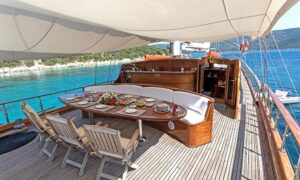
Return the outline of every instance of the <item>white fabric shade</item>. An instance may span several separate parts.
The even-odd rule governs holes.
[[[7,59],[20,58],[14,55],[26,54],[26,57],[53,56],[58,53],[61,54],[75,54],[112,51],[134,47],[156,41],[163,40],[176,40],[196,42],[218,41],[242,35],[257,36],[261,36],[270,31],[276,22],[289,8],[295,4],[298,0],[189,0],[185,1],[179,0],[8,0],[0,0],[0,21],[1,25],[0,32],[0,59]]]

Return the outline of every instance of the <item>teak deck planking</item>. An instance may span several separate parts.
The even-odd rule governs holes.
[[[223,114],[229,114],[220,108],[215,108],[213,124],[213,141],[205,145],[195,148],[189,148],[162,132],[148,126],[144,126],[144,134],[147,138],[147,141],[141,144],[133,157],[134,162],[140,166],[139,170],[128,171],[128,179],[274,179],[272,169],[268,167],[269,161],[268,157],[263,154],[264,150],[259,123],[252,97],[244,78],[242,76],[240,110],[239,116],[237,121]],[[94,179],[100,163],[100,159],[93,157],[89,159],[84,176],[78,177],[78,169],[68,166],[62,170],[61,163],[64,155],[67,149],[60,147],[53,163],[48,164],[45,157],[40,157],[37,155],[41,147],[35,140],[20,148],[0,156],[0,179]],[[116,128],[123,129],[122,133],[126,136],[126,132],[136,128],[136,123],[130,121],[111,119],[105,119],[101,118],[100,120]],[[117,163],[111,162],[106,166],[104,172],[116,175],[120,175],[123,169]],[[79,153],[75,153],[75,158],[82,158],[83,154]]]

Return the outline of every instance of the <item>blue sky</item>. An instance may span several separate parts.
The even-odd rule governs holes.
[[[273,28],[273,30],[285,29],[297,27],[300,27],[300,2],[297,2],[291,9],[282,16]]]

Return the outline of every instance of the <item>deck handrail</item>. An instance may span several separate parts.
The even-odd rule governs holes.
[[[104,82],[101,82],[94,84],[87,85],[74,88],[67,89],[59,91],[57,91],[40,95],[28,97],[27,98],[23,98],[10,101],[2,102],[0,102],[0,109],[2,106],[4,117],[5,118],[7,123],[8,123],[12,122],[9,119],[9,114],[7,109],[7,105],[28,100],[36,99],[39,100],[39,104],[41,111],[40,111],[42,114],[51,109],[56,107],[50,107],[52,108],[45,109],[43,105],[42,97],[45,97],[57,94],[64,93],[66,94],[68,92],[81,89],[84,90],[84,88],[91,86],[103,84],[112,83],[115,81],[108,81]],[[0,125],[2,125],[1,123]]]
[[[290,130],[298,149],[300,146],[300,128],[297,122],[291,114],[284,105],[275,94],[271,88],[266,84],[262,84],[256,75],[250,67],[243,61],[241,61],[243,66],[242,69],[249,84],[252,93],[256,98],[257,104],[261,110],[262,107],[263,111],[259,111],[263,114],[262,116],[268,120],[265,121],[263,120],[267,130],[271,133],[273,138],[270,139],[271,146],[278,147],[270,151],[276,154],[275,156],[279,157],[281,162],[281,169],[278,171],[286,171],[278,173],[283,173],[285,178],[290,179],[298,179],[300,172],[300,153],[298,156],[297,164],[293,164],[292,160],[287,157],[290,156],[289,151],[285,151],[286,140],[289,135],[289,130]],[[280,115],[285,123],[285,128],[284,132],[281,137],[278,127],[277,127]],[[274,118],[273,116],[274,109],[276,111],[276,115]],[[291,166],[288,167],[286,163],[288,160]],[[254,84],[258,87],[257,91],[254,87]],[[279,135],[280,140],[276,139]],[[275,106],[277,108],[272,108]]]
[[[56,94],[63,93],[70,91],[81,89],[92,86],[97,85],[103,84],[103,82],[100,83],[87,85],[86,86],[82,86],[74,88],[67,89],[59,91],[57,91],[53,92],[40,95],[28,97],[27,98],[23,98],[15,100],[3,102],[0,102],[0,106],[5,104],[9,104],[22,101],[31,99],[35,99],[38,98],[52,95]],[[114,81],[109,81],[111,82],[104,82],[107,83],[111,83]]]
[[[258,86],[259,87],[261,87],[261,83],[259,79],[250,67],[243,61],[241,61],[242,63],[247,69],[250,73],[254,79],[256,83]]]
[[[290,129],[295,138],[298,145],[299,147],[300,145],[300,128],[297,122],[291,114],[284,105],[279,99],[271,88],[266,84],[261,85],[261,83],[257,76],[256,75],[248,65],[243,61],[242,62],[242,63],[247,69],[253,77],[256,82],[256,84],[260,87],[260,91],[262,91],[264,89],[266,90],[269,96],[274,104],[275,104],[287,125]],[[271,100],[270,99],[266,99],[269,100]]]
[[[300,145],[300,128],[298,124],[294,118],[287,109],[284,105],[275,94],[271,88],[266,84],[264,84],[264,89],[268,91],[267,92],[271,98],[273,103],[274,103],[280,112],[287,125],[290,129],[295,138],[298,145],[299,147]]]

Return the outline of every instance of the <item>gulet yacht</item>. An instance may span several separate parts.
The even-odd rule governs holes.
[[[118,78],[104,83],[69,89],[0,103],[0,116],[6,123],[0,126],[0,134],[2,138],[26,132],[35,132],[36,136],[32,141],[18,148],[0,155],[0,179],[113,179],[117,178],[128,179],[299,179],[300,161],[299,157],[300,129],[296,121],[265,81],[261,81],[243,59],[215,57],[204,57],[200,59],[181,58],[175,53],[173,57],[134,61],[122,64]],[[243,36],[248,36],[259,39],[268,35],[278,19],[299,0],[253,0],[249,1],[233,0],[213,1],[203,0],[199,1],[161,0],[144,1],[138,0],[123,1],[109,0],[63,0],[59,1],[47,0],[0,0],[0,60],[31,59],[69,56],[80,54],[117,51],[161,41],[204,42],[213,42]],[[22,112],[23,118],[19,121],[12,111]],[[46,102],[55,98],[62,108]],[[15,128],[22,123],[25,127]]]

